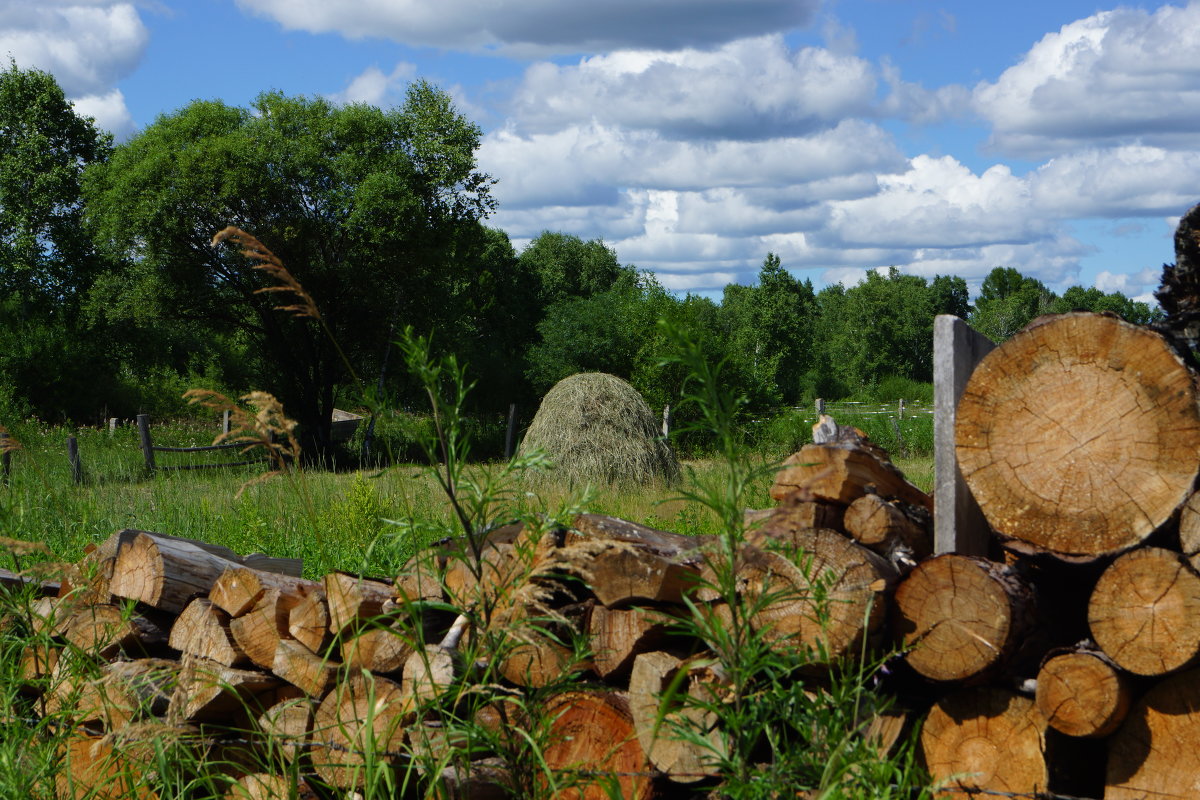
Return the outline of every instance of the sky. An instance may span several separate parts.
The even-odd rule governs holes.
[[[1151,301],[1164,263],[1174,261],[1172,235],[1179,216],[1200,200],[1200,0],[1192,3],[935,0],[121,0],[0,0],[0,55],[54,74],[75,106],[122,141],[197,98],[247,106],[264,90],[390,107],[402,102],[409,81],[425,78],[450,93],[460,111],[482,128],[478,167],[494,177],[498,210],[487,223],[507,231],[518,250],[545,229],[605,240],[623,263],[652,270],[667,289],[718,296],[727,282],[752,283],[768,251],[814,286],[861,281],[868,270],[892,267],[918,275],[959,274],[974,290],[994,266],[1012,266],[1060,291],[1076,283]]]

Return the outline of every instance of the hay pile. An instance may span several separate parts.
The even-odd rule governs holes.
[[[641,395],[626,381],[606,373],[581,373],[561,380],[545,396],[522,444],[522,450],[542,449],[553,460],[556,475],[575,483],[642,483],[653,480],[676,482],[680,473],[679,462],[670,447],[661,437],[655,417]]]

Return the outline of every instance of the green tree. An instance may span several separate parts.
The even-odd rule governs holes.
[[[606,291],[622,279],[636,279],[636,270],[621,265],[614,250],[599,239],[585,241],[574,235],[557,232],[544,231],[529,243],[519,256],[522,271],[537,277],[539,297],[543,308],[573,298],[588,297]]]
[[[1072,286],[1050,304],[1050,312],[1057,313],[1079,310],[1095,312],[1111,312],[1117,314],[1127,321],[1136,324],[1148,324],[1162,319],[1164,315],[1160,308],[1151,308],[1147,303],[1134,301],[1120,292],[1106,293],[1095,287],[1087,288]]]
[[[256,293],[272,282],[228,249],[209,246],[212,235],[230,224],[249,231],[273,251],[316,302],[324,324],[363,377],[373,377],[394,319],[426,330],[445,323],[468,265],[457,257],[479,237],[478,222],[491,211],[490,179],[474,169],[480,130],[457,112],[445,93],[423,81],[411,85],[402,108],[386,111],[366,105],[336,106],[324,100],[264,93],[248,109],[199,100],[158,120],[114,151],[109,161],[88,171],[84,187],[91,231],[118,265],[106,275],[97,305],[111,318],[133,321],[161,320],[191,322],[213,330],[241,332],[250,343],[260,387],[274,392],[303,427],[306,449],[321,451],[329,443],[330,415],[338,388],[348,378],[340,354],[318,324],[277,311],[279,295]]]
[[[1056,296],[1038,280],[1024,275],[1013,267],[996,267],[985,277],[973,311],[968,318],[969,324],[997,343],[1010,337],[1037,316],[1049,312]]]

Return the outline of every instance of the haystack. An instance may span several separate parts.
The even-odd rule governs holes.
[[[662,439],[654,415],[640,394],[626,381],[606,373],[580,373],[559,381],[545,396],[522,444],[522,450],[540,448],[554,462],[556,474],[577,483],[642,483],[653,480],[674,482],[680,475],[679,463],[669,444]]]

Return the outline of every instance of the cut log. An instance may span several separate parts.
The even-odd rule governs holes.
[[[661,612],[645,609],[611,609],[598,605],[591,610],[588,622],[593,668],[600,677],[610,684],[620,682],[629,672],[637,655],[655,650],[663,645],[668,633],[667,626],[669,619]]]
[[[962,473],[992,528],[1016,544],[1061,555],[1091,557],[1120,552],[1138,544],[1171,517],[1190,494],[1197,473],[1200,427],[1194,376],[1177,353],[1158,334],[1107,315],[1070,312],[1027,327],[986,356],[972,374],[957,410],[956,451]]]
[[[174,614],[179,614],[193,598],[207,594],[222,573],[236,564],[192,543],[172,538],[140,532],[130,540],[123,541],[118,551],[110,588],[114,595],[135,600]]]
[[[294,776],[269,773],[252,773],[241,777],[231,786],[224,796],[224,800],[318,800],[318,796],[305,779]]]
[[[651,652],[636,656],[629,682],[629,702],[632,719],[641,746],[651,764],[677,783],[690,784],[718,774],[717,762],[726,752],[720,731],[716,727],[716,714],[676,701],[669,706],[665,713],[660,713],[665,694],[674,684],[677,695],[694,695],[704,690],[701,681],[712,676],[712,672],[696,669],[694,675],[676,679],[680,670],[690,670],[693,665],[664,652]],[[706,746],[686,741],[677,734],[681,728],[707,740]]]
[[[332,685],[336,677],[340,664],[314,654],[298,642],[287,639],[279,639],[273,661],[272,673],[303,691],[308,696],[314,698],[322,697]]]
[[[180,651],[229,666],[244,666],[250,662],[245,650],[235,642],[230,631],[230,615],[205,598],[196,598],[185,608],[172,627],[169,642],[170,646]]]
[[[930,556],[933,549],[932,523],[931,516],[925,509],[896,501],[890,502],[875,494],[869,494],[855,500],[845,511],[844,528],[849,535],[861,544],[886,557],[898,566],[905,563],[911,565]]]
[[[792,500],[784,502],[775,508],[758,511],[747,511],[745,520],[747,532],[751,534],[764,524],[772,520],[777,524],[786,524],[795,529],[818,528],[844,530],[844,517],[846,508],[843,504],[815,501]]]
[[[51,643],[34,643],[23,648],[19,668],[19,678],[23,692],[34,696],[42,694],[46,689],[49,683],[49,679],[53,672],[62,653],[61,647]]]
[[[268,589],[276,589],[282,594],[297,595],[297,601],[312,592],[321,590],[321,583],[301,579],[285,575],[242,567],[228,569],[218,578],[209,593],[208,598],[213,604],[235,618],[249,611],[261,598]]]
[[[266,737],[269,759],[277,758],[284,763],[291,763],[303,750],[302,743],[309,741],[314,715],[314,703],[310,697],[284,700],[269,707],[258,719],[258,728]]]
[[[417,708],[441,696],[457,679],[463,670],[462,660],[457,650],[459,644],[469,625],[469,617],[461,614],[452,625],[447,634],[439,644],[418,649],[411,653],[403,667],[402,690]]]
[[[934,704],[922,728],[920,742],[926,766],[935,782],[942,782],[946,787],[942,796],[963,797],[975,796],[978,790],[1032,795],[1047,790],[1049,775],[1044,755],[1045,739],[1045,723],[1032,700],[1006,690],[988,687],[959,689]]]
[[[1032,588],[1011,569],[1001,564],[970,556],[946,554],[921,562],[898,587],[895,594],[898,633],[904,648],[910,648],[905,658],[916,671],[930,679],[944,681],[985,678],[1007,664],[1035,626],[1035,599]]]
[[[652,767],[638,740],[626,695],[619,692],[589,692],[575,691],[557,695],[547,702],[545,713],[551,721],[547,747],[543,750],[543,759],[556,776],[560,790],[554,795],[565,800],[606,800],[614,795],[629,800],[645,800],[654,796],[655,789],[650,777]],[[594,774],[612,776],[617,790],[615,795]]]
[[[483,544],[478,565],[474,562],[472,554],[465,554],[450,561],[445,571],[445,588],[448,602],[460,609],[485,606],[504,608],[512,602],[511,597],[518,587],[526,583],[531,567],[519,556],[515,547],[509,542],[489,542]]]
[[[555,611],[552,616],[545,612],[539,613],[535,606],[518,605],[507,609],[493,618],[493,627],[501,629],[511,646],[504,655],[498,671],[505,679],[517,685],[532,688],[543,688],[562,679],[570,673],[589,669],[590,662],[578,660],[571,645],[576,637],[584,634],[595,600],[571,605]]]
[[[1152,688],[1132,708],[1124,723],[1109,741],[1105,800],[1190,800],[1200,794],[1200,670],[1191,670],[1167,678]]]
[[[386,605],[393,598],[393,590],[389,584],[341,572],[326,574],[323,579],[326,601],[328,605],[330,632],[336,635],[352,624],[365,620],[369,621],[382,614]]]
[[[219,722],[235,728],[249,728],[249,721],[260,715],[263,709],[260,697],[280,686],[280,678],[260,671],[238,669],[185,654],[182,659],[178,682],[168,710],[168,719],[173,722]]]
[[[372,760],[378,765],[393,765],[404,749],[404,726],[411,721],[412,706],[398,685],[388,679],[356,671],[335,685],[321,702],[314,715],[311,756],[314,769],[326,783],[337,788],[350,789],[363,786],[366,755],[370,751]]]
[[[1070,736],[1096,738],[1108,736],[1121,724],[1129,709],[1132,697],[1131,683],[1104,654],[1092,648],[1082,647],[1050,654],[1043,662],[1037,678],[1036,701],[1039,709],[1051,727]]]
[[[323,591],[315,591],[305,596],[298,605],[291,609],[288,618],[287,633],[314,653],[320,655],[324,654],[327,646],[331,640],[328,607]]]
[[[81,728],[76,728],[65,739],[60,747],[60,766],[55,775],[55,784],[58,798],[77,800],[157,800],[158,796],[146,780],[147,765],[126,757],[114,747],[113,737],[90,733]]]
[[[440,776],[439,789],[443,792],[437,796],[446,800],[504,800],[516,796],[512,788],[513,782],[509,771],[502,760],[497,758],[489,758],[470,762],[467,767],[449,766],[443,769]]]
[[[1114,561],[1102,574],[1090,598],[1088,616],[1093,639],[1119,667],[1139,675],[1161,675],[1191,664],[1200,654],[1200,577],[1179,553],[1158,548],[1145,548],[1127,553]]]
[[[121,728],[133,722],[164,715],[177,686],[180,667],[179,662],[167,659],[149,658],[130,661],[119,661],[105,666],[100,677],[86,683],[76,703],[79,710],[78,721],[82,723],[94,722],[111,731]]]
[[[127,613],[116,605],[96,605],[82,608],[73,614],[65,632],[65,639],[82,652],[91,654],[103,660],[110,660],[121,652],[141,657],[169,642],[163,629],[145,616]]]
[[[276,650],[281,640],[289,637],[290,612],[293,606],[301,601],[301,596],[294,593],[283,593],[276,587],[265,591],[255,605],[248,611],[230,622],[229,629],[234,642],[238,648],[246,654],[247,658],[257,666],[264,669],[272,669],[275,659]]]
[[[1194,570],[1200,571],[1200,492],[1191,494],[1180,511],[1179,526],[1179,535],[1182,552],[1188,559]]]
[[[401,620],[382,618],[380,624],[365,627],[351,634],[343,634],[340,647],[343,663],[379,674],[398,673],[402,670],[406,661],[414,652],[417,641],[411,631],[406,630]]]
[[[876,449],[852,443],[806,444],[800,451],[787,458],[777,474],[770,492],[772,498],[779,502],[825,501],[847,505],[865,494],[874,493],[890,499],[895,498],[932,511],[932,502],[929,496],[907,481],[901,472]]]

